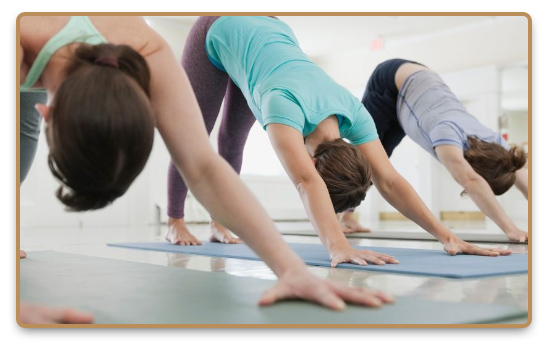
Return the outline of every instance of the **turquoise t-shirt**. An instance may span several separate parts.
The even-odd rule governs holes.
[[[265,128],[269,123],[278,123],[290,126],[301,132],[304,137],[313,132],[318,124],[331,115],[338,115],[341,138],[347,138],[354,145],[370,142],[378,138],[374,122],[370,115],[358,99],[342,86],[338,84],[315,64],[302,52],[292,30],[282,21],[268,17],[228,17],[220,17],[210,28],[206,38],[206,50],[210,60],[217,68],[228,73],[230,77],[241,90],[258,122]]]

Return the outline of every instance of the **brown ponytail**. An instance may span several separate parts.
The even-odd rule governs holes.
[[[483,177],[488,183],[492,189],[495,195],[502,195],[513,186],[516,178],[515,172],[524,167],[527,161],[527,155],[521,147],[512,147],[509,151],[499,144],[486,142],[474,137],[468,137],[467,140],[469,148],[464,151],[464,157],[477,173]]]
[[[136,51],[128,45],[122,45],[104,44],[94,45],[82,44],[77,47],[74,53],[75,57],[66,69],[66,74],[69,75],[76,71],[80,70],[84,66],[94,65],[106,67],[114,67],[129,76],[136,81],[149,97],[150,85],[150,72],[147,64],[144,58]]]
[[[57,196],[70,210],[79,211],[102,208],[124,194],[132,182],[144,167],[152,148],[154,133],[154,117],[149,99],[150,73],[146,61],[140,54],[128,46],[107,44],[95,45],[80,44],[66,70],[66,77],[56,94],[51,107],[51,118],[46,132],[50,150],[48,159],[51,172],[63,183],[56,192]]]

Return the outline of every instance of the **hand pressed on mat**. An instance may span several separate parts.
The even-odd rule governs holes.
[[[395,301],[391,296],[385,293],[368,289],[349,287],[337,282],[323,280],[316,277],[307,271],[303,271],[296,274],[292,274],[281,277],[277,284],[263,294],[259,302],[259,306],[267,306],[279,301],[289,299],[301,299],[317,303],[325,307],[335,310],[341,310],[345,309],[347,303],[355,304],[370,307],[379,307],[386,303],[391,303]]]
[[[528,233],[519,229],[516,228],[515,230],[505,232],[506,236],[511,240],[521,242],[527,242],[528,240]]]
[[[359,250],[354,248],[350,246],[345,246],[340,249],[334,249],[330,251],[331,267],[335,267],[341,263],[351,263],[365,266],[369,263],[378,265],[393,264],[397,264],[400,262],[392,256],[372,251],[366,250]]]
[[[446,241],[442,241],[444,249],[448,254],[452,255],[461,254],[465,254],[485,256],[489,256],[510,255],[512,251],[500,248],[495,248],[487,249],[476,246],[466,242],[462,240],[457,237],[452,237]]]

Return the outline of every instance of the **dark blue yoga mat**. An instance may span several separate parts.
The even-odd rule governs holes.
[[[517,274],[524,274],[528,272],[528,254],[513,254],[506,256],[491,257],[467,255],[450,256],[444,251],[434,250],[356,246],[355,248],[370,250],[394,256],[401,263],[397,264],[359,266],[351,264],[339,264],[338,268],[354,269],[414,275],[438,276],[452,278],[470,278]],[[143,242],[141,243],[112,243],[107,245],[111,246],[147,250],[190,254],[207,256],[232,258],[252,260],[261,260],[246,244],[224,244],[205,242],[201,245],[195,246],[185,246],[175,245],[165,242]],[[290,247],[309,265],[330,267],[330,260],[326,249],[320,244],[311,244],[291,243]]]

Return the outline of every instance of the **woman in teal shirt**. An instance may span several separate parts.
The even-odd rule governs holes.
[[[380,142],[372,119],[358,99],[328,76],[302,52],[292,30],[280,20],[269,17],[200,17],[189,34],[183,57],[183,66],[187,73],[195,93],[209,133],[218,115],[223,100],[224,114],[219,136],[219,152],[239,173],[242,161],[242,153],[249,129],[256,119],[266,131],[279,158],[300,195],[310,220],[330,254],[332,266],[345,262],[363,265],[397,263],[395,258],[379,253],[357,250],[350,246],[343,233],[336,214],[361,203],[372,181],[389,203],[437,238],[449,254],[461,253],[496,256],[500,251],[482,249],[462,241],[436,219],[408,183],[392,166]],[[166,239],[176,244],[191,245],[200,243],[189,232],[184,222],[183,208],[187,190],[176,170],[172,166],[169,172],[169,231]],[[212,227],[212,240],[228,243],[238,242],[213,216]]]

